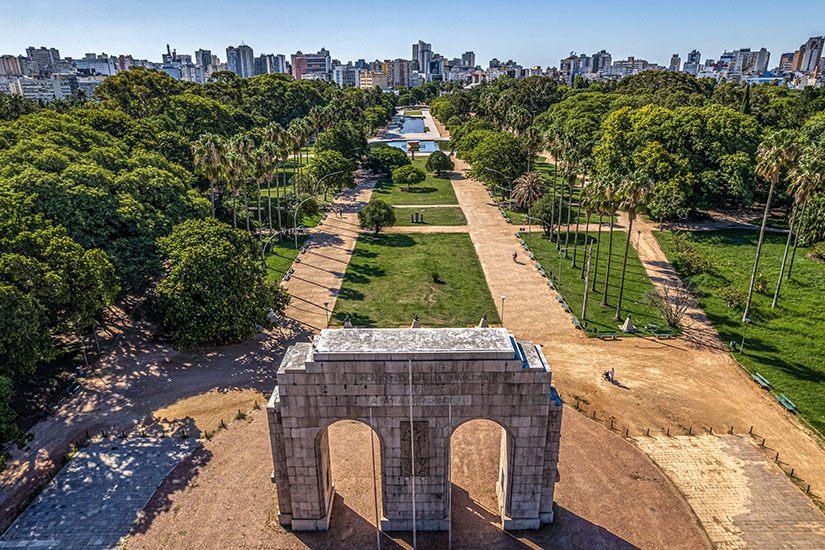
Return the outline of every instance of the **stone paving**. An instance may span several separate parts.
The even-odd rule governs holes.
[[[825,548],[825,518],[776,465],[771,463],[750,440],[748,436],[706,436],[696,437],[656,438],[640,438],[635,441],[668,475],[685,497],[699,518],[713,544],[719,549]]]
[[[195,439],[163,438],[107,438],[93,443],[78,452],[36,499],[4,534],[0,542],[0,548],[24,548],[97,549],[117,548],[147,502],[161,483],[173,468],[201,444]]]

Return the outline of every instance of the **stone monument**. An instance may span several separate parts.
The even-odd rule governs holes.
[[[288,349],[276,375],[278,383],[267,406],[269,429],[274,468],[271,480],[277,484],[280,523],[295,530],[326,530],[329,524],[334,493],[330,470],[328,426],[339,420],[355,420],[371,426],[378,437],[381,468],[381,528],[385,530],[422,530],[444,530],[448,529],[450,438],[456,427],[472,419],[487,419],[502,427],[499,475],[496,489],[503,529],[534,529],[553,520],[554,485],[559,479],[557,467],[562,410],[562,403],[552,383],[549,364],[539,345],[517,340],[503,328],[481,328],[325,329],[311,342],[295,344]]]

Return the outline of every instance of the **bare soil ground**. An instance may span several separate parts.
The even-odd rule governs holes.
[[[495,494],[500,428],[489,421],[474,421],[461,426],[453,436],[453,547],[524,549],[567,547],[596,548],[710,548],[708,539],[685,501],[656,466],[622,438],[567,408],[560,457],[561,482],[556,487],[556,523],[534,532],[501,532]],[[293,533],[278,526],[275,488],[268,480],[272,466],[264,411],[255,411],[247,420],[235,422],[174,471],[150,501],[125,545],[127,549],[223,548],[322,549],[374,547],[376,538],[369,428],[359,423],[343,421],[330,426],[332,474],[336,489],[330,531],[323,533]],[[418,548],[446,548],[448,533],[418,533]],[[390,533],[382,535],[382,548],[411,548],[411,533]]]

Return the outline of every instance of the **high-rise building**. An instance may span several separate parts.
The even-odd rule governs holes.
[[[365,89],[371,89],[377,87],[384,89],[388,88],[388,79],[386,73],[379,71],[366,71],[361,75],[360,84],[360,88]]]
[[[337,83],[341,87],[360,87],[360,79],[362,74],[365,70],[356,68],[351,62],[346,65],[334,65],[332,72],[332,80]]]
[[[610,53],[603,49],[591,56],[590,67],[590,72],[594,73],[598,73],[603,71],[610,67],[612,63],[612,56]]]
[[[472,51],[468,51],[463,53],[461,57],[462,65],[466,67],[475,67],[475,53]]]
[[[681,65],[681,59],[679,54],[673,54],[671,58],[668,70],[677,72],[680,71]]]
[[[18,58],[12,55],[2,55],[0,58],[0,75],[23,75],[19,60]]]
[[[501,62],[497,58],[493,58],[489,61],[488,66],[488,68],[500,68],[501,66]]]
[[[27,57],[34,62],[36,62],[41,72],[52,72],[55,64],[60,60],[60,55],[58,50],[54,48],[41,47],[40,48],[28,47],[26,50]]]
[[[412,60],[414,64],[411,70],[416,70],[429,74],[429,65],[432,58],[432,45],[419,40],[417,43],[412,45]]]
[[[411,63],[409,60],[401,59],[396,59],[388,63],[388,84],[396,87],[400,86],[411,87],[412,80]]]
[[[211,50],[200,49],[195,52],[195,59],[194,61],[196,65],[200,65],[204,72],[208,72],[212,66],[213,62],[213,58]]]
[[[254,75],[269,74],[277,72],[284,72],[282,71],[278,71],[276,65],[277,65],[276,56],[273,54],[262,54],[254,59]]]
[[[699,64],[701,60],[701,53],[697,50],[694,49],[688,54],[687,59],[687,63],[694,63]]]
[[[230,46],[226,48],[228,69],[243,78],[254,76],[254,57],[252,47],[242,44],[237,47]]]
[[[802,45],[794,59],[794,66],[793,70],[810,74],[815,71],[823,55],[825,47],[825,37],[821,36],[810,38]]]
[[[787,52],[782,54],[781,54],[778,66],[780,72],[787,73],[793,71],[794,52]]]
[[[329,80],[332,67],[330,53],[325,48],[321,48],[316,54],[305,54],[299,51],[291,55],[291,59],[294,79],[298,80],[306,78]]]

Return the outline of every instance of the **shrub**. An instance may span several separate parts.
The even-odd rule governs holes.
[[[768,278],[761,273],[758,273],[754,283],[754,290],[759,293],[768,293],[770,285]]]
[[[425,166],[428,171],[435,172],[437,176],[440,176],[443,171],[448,171],[454,169],[454,163],[446,154],[439,150],[430,154]]]
[[[745,290],[729,286],[722,287],[717,290],[718,294],[725,302],[728,308],[740,308],[744,307],[747,297],[747,293]]]
[[[383,201],[379,200],[373,200],[364,208],[358,214],[360,226],[373,230],[376,237],[382,229],[394,225],[396,220],[393,208]]]
[[[421,169],[411,165],[403,166],[394,170],[392,174],[392,181],[397,185],[406,185],[407,187],[411,187],[416,184],[423,182],[426,178],[426,173]]]
[[[821,241],[813,245],[812,249],[809,255],[811,258],[816,260],[820,262],[825,262],[825,241]]]
[[[699,251],[691,241],[690,235],[682,232],[673,233],[671,243],[676,253],[675,265],[684,277],[712,271],[714,267],[712,261]]]

